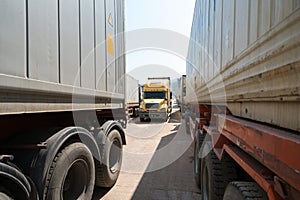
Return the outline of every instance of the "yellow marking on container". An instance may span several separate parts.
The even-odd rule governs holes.
[[[109,15],[108,21],[111,26],[113,26],[113,19],[111,13]]]
[[[114,40],[112,36],[108,33],[107,36],[107,50],[110,55],[114,56]]]

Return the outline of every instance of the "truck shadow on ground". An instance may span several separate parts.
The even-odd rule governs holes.
[[[94,192],[94,194],[92,200],[98,200],[105,196],[105,194],[106,194],[113,188],[102,188],[95,186],[94,191],[96,191],[97,191],[96,193]]]
[[[147,119],[149,120],[145,120],[144,122],[140,122],[138,119],[136,122],[133,123],[138,124],[150,124],[148,123],[155,124],[161,124],[165,122],[164,120],[154,119]]]
[[[186,200],[195,199],[200,199],[200,192],[194,181],[193,170],[193,164],[191,161],[191,156],[193,156],[193,151],[190,136],[186,134],[179,125],[173,129],[177,129],[170,134],[162,138],[148,166],[147,171],[143,176],[131,199],[188,199]]]
[[[147,168],[147,172],[143,174],[142,178],[131,199],[200,199],[200,192],[194,181],[193,168],[193,161],[190,159],[193,155],[192,140],[190,136],[186,134],[184,125],[180,124],[181,120],[181,113],[178,111],[172,113],[168,122],[169,123],[174,123],[170,133],[161,138],[159,143]],[[108,188],[100,188],[96,187],[97,193],[94,195],[93,200],[98,200],[105,196],[112,189]],[[133,123],[150,123],[148,122],[139,122],[139,118],[135,118]],[[158,124],[162,122],[154,122]],[[165,161],[170,158],[172,158],[168,161]]]

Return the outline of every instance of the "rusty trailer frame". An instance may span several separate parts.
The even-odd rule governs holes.
[[[248,174],[255,180],[267,194],[269,199],[300,199],[300,160],[296,157],[300,151],[300,136],[297,132],[270,126],[265,124],[236,117],[232,115],[226,108],[207,105],[199,105],[195,104],[194,109],[196,113],[190,121],[196,121],[195,129],[200,129],[201,134],[207,134],[211,135],[214,152],[221,161],[225,152]]]

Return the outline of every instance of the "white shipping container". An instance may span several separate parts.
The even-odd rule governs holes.
[[[300,55],[300,5],[299,0],[262,0],[230,0],[226,1],[216,0],[197,0],[196,3],[187,60],[187,83],[193,87],[193,91],[187,92],[196,94],[197,100],[191,98],[189,101],[196,101],[201,104],[226,104],[234,115],[272,124],[282,127],[300,131],[300,125]]]
[[[133,77],[127,74],[126,77],[126,100],[127,104],[139,104],[139,81],[137,80]]]
[[[84,109],[90,108],[95,109],[93,103],[102,108],[113,102],[119,107],[123,107],[125,98],[124,77],[125,73],[124,42],[124,10],[123,1],[117,1],[85,0],[65,0],[61,1],[49,0],[23,0],[0,0],[0,97],[1,101],[0,108],[0,114],[46,112],[72,110],[74,101],[79,102]],[[75,109],[81,109],[80,105]]]

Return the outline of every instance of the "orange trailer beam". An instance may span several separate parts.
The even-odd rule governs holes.
[[[286,197],[287,193],[291,193],[288,195],[298,196],[300,193],[300,161],[299,157],[300,147],[300,136],[295,132],[285,130],[238,118],[228,115],[220,114],[216,116],[216,129],[213,131],[208,129],[214,129],[214,128],[205,127],[212,135],[215,151],[220,157],[224,150],[234,158],[241,166],[247,172],[257,181],[256,178],[261,180],[257,182],[269,193],[267,194],[275,197],[270,186],[270,181],[263,180],[263,175],[259,178],[257,170],[253,168],[253,164],[247,164],[244,159],[250,160],[245,155],[254,159],[249,163],[255,162],[254,161],[266,167],[272,176],[272,183],[275,189],[282,197]],[[229,143],[234,143],[235,148],[230,147]],[[240,151],[244,153],[236,153]]]

